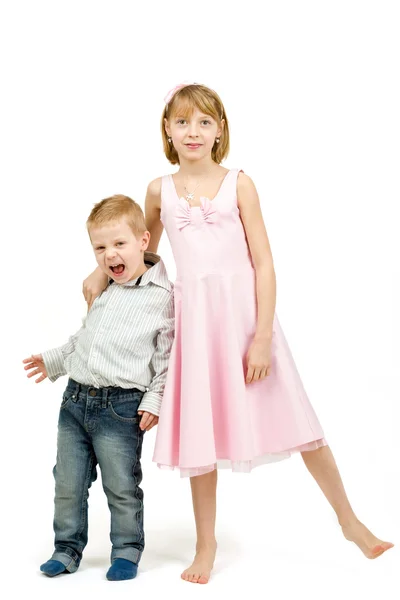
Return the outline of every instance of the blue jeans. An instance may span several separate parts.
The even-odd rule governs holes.
[[[79,566],[88,537],[88,490],[97,477],[96,466],[100,466],[103,486],[111,513],[111,527],[110,538],[112,543],[111,562],[117,558],[123,558],[138,564],[144,548],[143,513],[143,492],[140,487],[142,472],[140,463],[143,435],[139,427],[139,417],[137,411],[144,393],[136,389],[125,389],[114,387],[98,389],[79,384],[70,378],[63,396],[58,423],[57,461],[53,471],[55,479],[55,513],[54,517],[55,549],[52,559],[61,561],[69,572],[74,572]]]

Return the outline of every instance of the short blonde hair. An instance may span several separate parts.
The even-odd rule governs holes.
[[[161,125],[164,153],[171,164],[179,164],[179,159],[177,151],[168,140],[168,136],[165,127],[165,119],[169,120],[171,117],[179,112],[179,116],[186,117],[191,116],[196,108],[216,120],[218,124],[224,119],[224,126],[219,143],[215,142],[212,151],[212,159],[219,164],[226,158],[229,152],[229,130],[228,121],[223,103],[217,93],[213,90],[203,85],[197,84],[191,84],[181,88],[175,93],[170,101],[165,107],[162,116]]]
[[[144,233],[147,229],[143,212],[141,208],[135,201],[128,197],[123,195],[114,195],[99,202],[95,205],[90,214],[86,223],[88,230],[92,227],[98,227],[115,222],[125,217],[135,236],[137,237]]]

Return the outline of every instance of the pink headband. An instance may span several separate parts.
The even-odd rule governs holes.
[[[177,85],[172,89],[168,92],[164,99],[166,105],[168,105],[177,91],[189,85],[199,85],[194,82],[185,81]]]

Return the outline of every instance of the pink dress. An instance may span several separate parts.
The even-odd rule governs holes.
[[[256,301],[255,274],[237,204],[236,186],[239,170],[229,170],[214,200],[201,198],[201,207],[190,207],[185,198],[179,198],[171,175],[162,178],[161,219],[170,241],[177,267],[175,292],[176,329],[160,416],[153,460],[162,468],[179,468],[182,476],[200,475],[219,467],[229,466],[235,471],[249,472],[254,466],[288,457],[295,451],[312,450],[326,445],[322,429],[304,389],[291,353],[276,315],[273,326],[271,374],[263,380],[250,384],[245,384],[245,358],[256,329]]]

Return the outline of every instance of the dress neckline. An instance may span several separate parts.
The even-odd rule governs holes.
[[[174,191],[176,197],[178,201],[183,200],[191,209],[194,208],[201,208],[201,204],[193,206],[189,204],[189,202],[182,196],[180,197],[177,192],[176,186],[172,174],[169,175],[171,181],[172,187]],[[209,202],[214,203],[219,195],[229,174],[231,173],[232,169],[229,169],[227,173],[225,175],[220,185],[220,186],[212,200],[211,199],[207,197],[207,200],[209,200]]]

